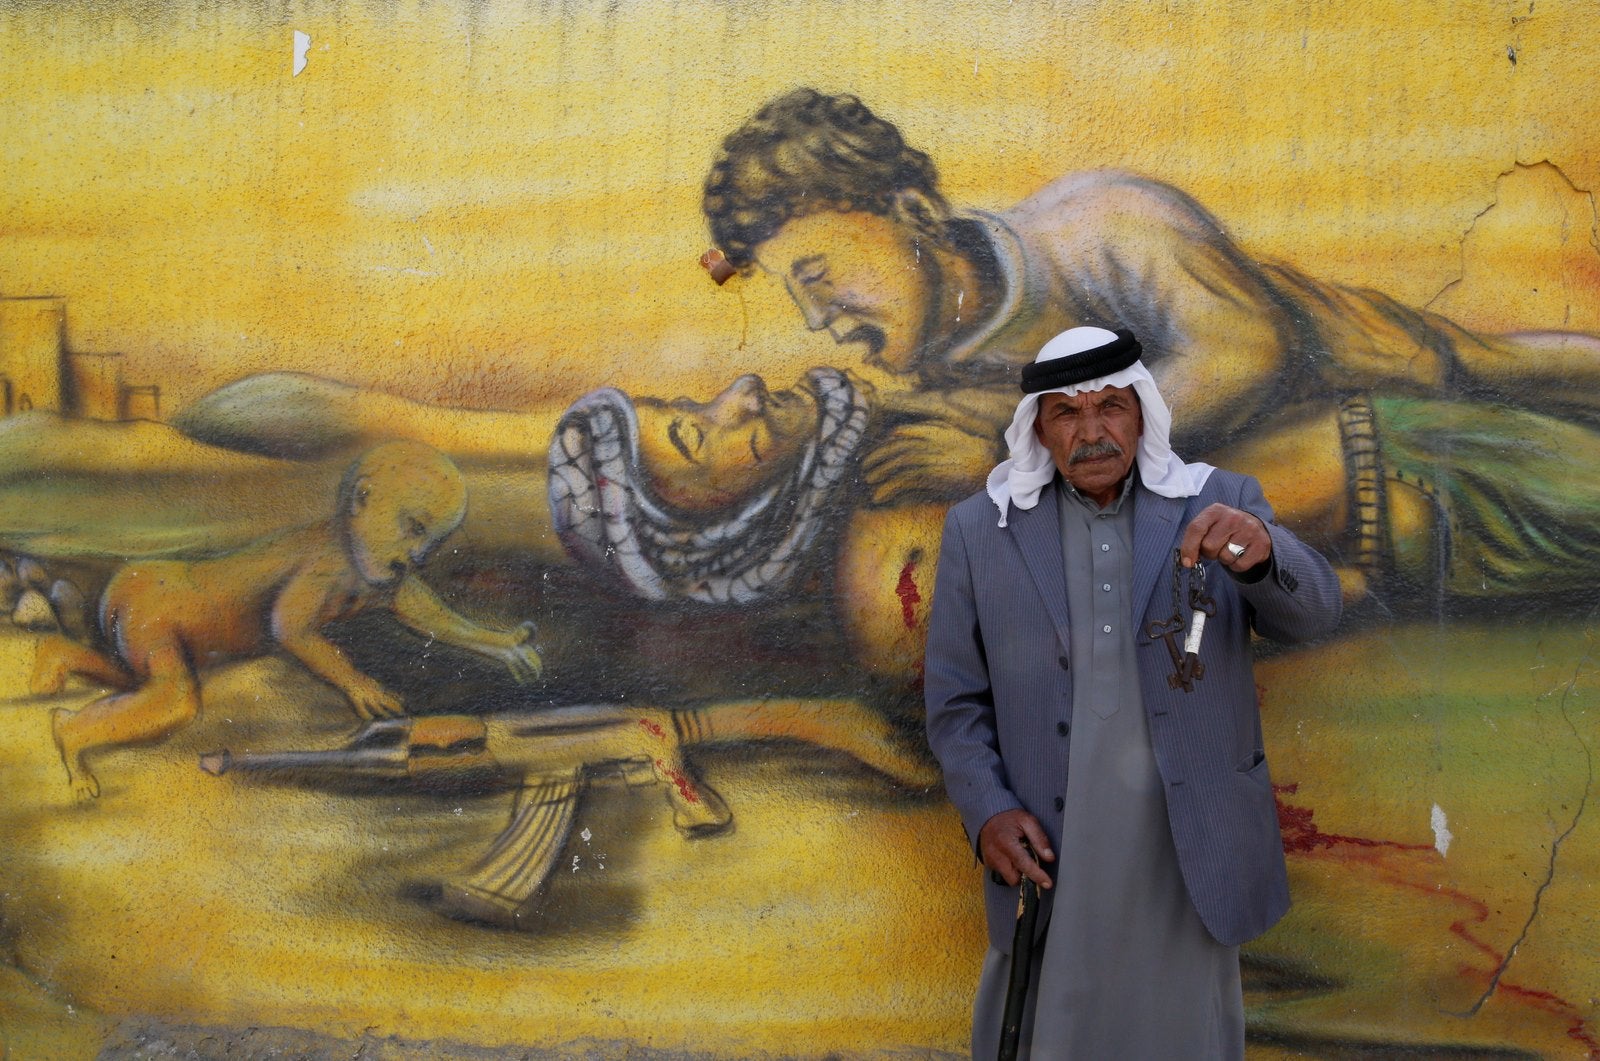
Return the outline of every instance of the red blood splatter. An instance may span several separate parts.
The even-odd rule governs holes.
[[[1586,1019],[1577,1015],[1576,1007],[1553,993],[1528,989],[1502,981],[1497,987],[1503,991],[1524,1001],[1528,1004],[1556,1015],[1568,1018],[1570,1022],[1566,1029],[1567,1037],[1585,1046],[1590,1061],[1600,1058],[1600,1042],[1588,1031]]]
[[[677,788],[680,795],[687,803],[694,804],[700,802],[698,793],[692,781],[680,770],[668,767],[663,760],[658,759],[654,762],[658,770]]]
[[[1306,853],[1318,848],[1329,848],[1342,843],[1362,847],[1382,847],[1412,851],[1427,851],[1433,849],[1431,845],[1424,844],[1410,845],[1392,841],[1325,833],[1314,823],[1314,809],[1287,804],[1282,795],[1295,793],[1299,787],[1297,783],[1273,785],[1280,828],[1286,853]]]
[[[604,490],[610,485],[607,477],[603,476],[596,476],[595,481],[597,489]]]
[[[665,739],[665,734],[663,727],[659,724],[647,718],[640,718],[637,723],[648,732],[658,739]]]
[[[1461,964],[1456,971],[1464,980],[1480,982],[1487,989],[1495,971],[1501,969],[1506,955],[1475,935],[1471,926],[1485,924],[1491,912],[1486,902],[1468,893],[1411,875],[1405,865],[1386,856],[1386,851],[1433,852],[1431,845],[1323,833],[1314,822],[1314,810],[1285,803],[1282,797],[1297,792],[1297,783],[1273,785],[1286,852],[1313,857],[1318,850],[1369,866],[1385,884],[1466,906],[1469,914],[1450,923],[1449,931],[1488,961],[1488,969]],[[1600,1061],[1600,1046],[1577,1006],[1552,992],[1524,987],[1502,978],[1495,986],[1495,991],[1528,1006],[1566,1020],[1565,1036],[1585,1046],[1588,1061]]]
[[[913,577],[917,564],[913,561],[905,564],[900,573],[895,592],[900,599],[903,622],[907,629],[915,629],[916,624],[915,607],[922,599]]]

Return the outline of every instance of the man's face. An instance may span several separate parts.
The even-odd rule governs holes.
[[[760,376],[742,375],[708,403],[699,403],[683,397],[670,401],[642,397],[633,401],[639,426],[639,454],[657,494],[669,503],[684,509],[705,509],[723,506],[772,481],[792,464],[815,434],[819,413],[816,399],[805,379],[787,391],[769,392]]]
[[[1034,430],[1064,478],[1081,493],[1103,507],[1115,498],[1134,461],[1143,425],[1140,403],[1132,387],[1114,387],[1069,396],[1059,393],[1044,394],[1040,401]]]
[[[938,329],[939,268],[930,250],[917,244],[918,230],[906,220],[864,211],[821,211],[792,219],[754,250],[756,262],[763,270],[782,279],[811,331],[826,329],[838,344],[859,343],[865,347],[864,361],[900,374],[913,371]]]

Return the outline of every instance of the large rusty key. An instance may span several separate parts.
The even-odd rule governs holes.
[[[1174,673],[1168,676],[1169,686],[1193,693],[1194,682],[1204,677],[1204,665],[1198,657],[1206,619],[1216,613],[1215,599],[1205,595],[1205,570],[1203,562],[1190,569],[1183,568],[1179,551],[1174,549],[1173,602],[1174,612],[1170,619],[1147,624],[1147,636],[1163,639],[1173,663]],[[1188,577],[1188,593],[1191,621],[1187,626],[1188,634],[1180,650],[1176,636],[1185,630],[1182,585],[1187,571]]]

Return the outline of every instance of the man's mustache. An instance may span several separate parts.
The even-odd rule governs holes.
[[[1110,439],[1095,443],[1088,443],[1081,445],[1072,451],[1068,459],[1068,464],[1075,464],[1081,461],[1106,457],[1121,457],[1125,451]]]
[[[858,342],[866,344],[869,350],[869,356],[879,355],[886,346],[887,338],[886,333],[880,328],[866,324],[862,324],[836,339],[836,345],[843,345]]]

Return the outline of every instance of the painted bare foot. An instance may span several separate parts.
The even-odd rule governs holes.
[[[653,760],[654,778],[666,787],[667,800],[672,807],[675,827],[686,836],[707,835],[720,831],[728,826],[732,819],[731,811],[719,794],[690,775],[681,762],[673,763],[661,758]]]
[[[82,749],[72,744],[70,737],[64,732],[64,727],[77,712],[57,707],[50,712],[52,738],[67,774],[69,785],[77,802],[87,803],[99,797],[100,791],[98,781],[83,762]]]
[[[56,695],[64,690],[69,671],[67,660],[57,649],[51,638],[40,639],[35,654],[35,660],[28,686],[30,694],[34,696]]]

